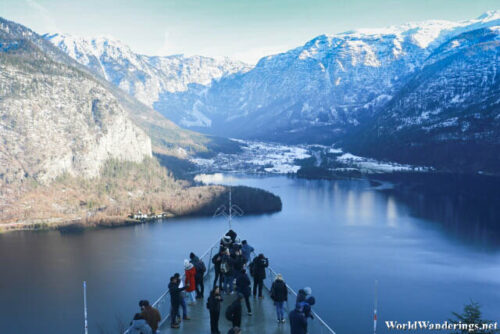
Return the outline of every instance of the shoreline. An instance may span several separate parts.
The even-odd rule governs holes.
[[[22,221],[7,222],[0,224],[0,234],[16,231],[43,231],[58,230],[64,232],[80,231],[92,229],[109,228],[150,223],[165,219],[166,220],[174,218],[204,216],[212,216],[217,208],[227,204],[228,196],[228,188],[222,188],[222,191],[211,197],[211,200],[192,207],[180,207],[175,210],[167,210],[161,217],[155,216],[137,219],[122,215],[108,215],[101,213],[94,216],[83,218],[57,217],[41,219],[34,219]],[[282,202],[280,197],[272,193],[262,189],[243,186],[232,187],[233,201],[240,203],[240,206],[246,215],[265,214],[270,214],[282,211]]]

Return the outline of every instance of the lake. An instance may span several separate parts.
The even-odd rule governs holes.
[[[481,304],[485,318],[498,321],[500,313],[500,245],[490,238],[488,244],[482,241],[486,232],[471,227],[475,222],[455,216],[453,225],[447,218],[435,213],[436,207],[421,201],[416,204],[366,180],[343,180],[337,181],[297,179],[284,176],[240,176],[225,179],[224,183],[241,184],[266,189],[280,196],[283,202],[283,210],[277,214],[235,218],[233,228],[260,252],[269,257],[271,266],[283,274],[287,283],[296,289],[311,286],[317,302],[314,308],[338,334],[360,334],[372,331],[374,283],[378,279],[378,333],[387,333],[384,321],[427,320],[441,323],[450,318],[452,311],[459,311],[472,299]],[[182,261],[192,251],[201,255],[228,227],[224,218],[196,217],[166,220],[162,222],[110,229],[91,230],[78,233],[44,232],[17,232],[0,235],[0,330],[2,334],[83,333],[83,311],[82,280],[88,281],[89,333],[117,333],[120,324],[128,323],[137,309],[139,299],[154,301],[166,288],[168,279],[173,273],[183,271]],[[450,200],[451,205],[463,205]]]

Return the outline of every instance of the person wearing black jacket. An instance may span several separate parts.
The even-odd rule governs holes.
[[[238,295],[234,302],[227,307],[225,315],[227,320],[231,321],[232,325],[232,327],[240,327],[241,323],[242,309],[241,302],[242,296]]]
[[[288,290],[286,285],[281,274],[278,274],[275,280],[272,285],[271,290],[271,298],[274,302],[275,306],[276,306],[277,318],[278,323],[285,323],[284,315],[285,313],[284,308],[284,304],[288,299]]]
[[[252,315],[252,312],[249,300],[249,299],[251,291],[250,285],[251,287],[251,282],[247,274],[245,269],[241,269],[237,277],[236,282],[236,291],[244,297],[248,313],[248,315]]]
[[[173,328],[179,328],[179,324],[176,321],[179,314],[179,308],[181,301],[181,293],[186,287],[179,288],[179,284],[176,277],[173,276],[170,278],[170,282],[168,286],[169,290],[171,305],[171,314],[170,312],[171,326]]]
[[[263,282],[266,277],[266,269],[269,265],[269,261],[261,252],[253,261],[253,277],[254,281],[253,290],[253,295],[255,299],[258,291],[259,298],[263,298],[262,292],[263,288]]]
[[[241,249],[239,249],[232,255],[231,256],[235,273],[240,273],[243,268],[245,264],[245,260],[242,254]]]
[[[219,281],[218,285],[221,290],[222,286],[222,277],[221,268],[222,258],[225,253],[225,249],[221,248],[218,254],[217,254],[212,258],[212,262],[214,266],[215,277],[213,285],[213,288],[215,288],[217,284],[217,281]]]
[[[222,333],[219,330],[218,325],[220,314],[221,303],[223,300],[220,294],[220,289],[216,286],[211,292],[209,297],[207,301],[207,307],[209,310],[210,316],[210,320],[211,334],[218,334]]]

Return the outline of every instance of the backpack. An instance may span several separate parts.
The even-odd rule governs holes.
[[[255,260],[253,260],[249,265],[250,276],[251,275],[253,277],[255,273]]]
[[[195,265],[195,266],[197,273],[204,273],[206,271],[206,267],[203,261],[199,260],[198,260]]]

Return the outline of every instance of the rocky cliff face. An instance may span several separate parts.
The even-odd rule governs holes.
[[[151,142],[148,136],[130,121],[127,114],[110,92],[91,76],[66,63],[58,62],[57,49],[51,49],[51,45],[28,29],[0,18],[0,143],[0,180],[5,183],[15,182],[29,177],[45,183],[64,173],[77,176],[93,177],[98,175],[103,163],[109,159],[114,159],[138,162],[151,155]]]

